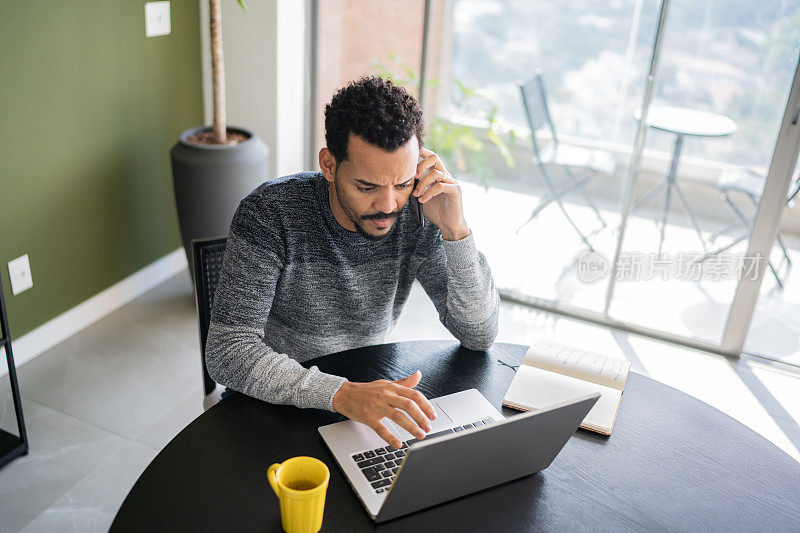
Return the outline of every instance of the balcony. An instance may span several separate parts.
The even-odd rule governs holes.
[[[603,313],[608,278],[588,283],[580,279],[577,271],[582,253],[588,250],[554,203],[525,225],[530,213],[547,193],[538,168],[532,161],[529,132],[518,131],[511,150],[517,165],[511,170],[492,143],[485,143],[493,179],[487,182],[458,169],[450,162],[450,171],[462,181],[467,215],[475,235],[492,267],[498,287],[512,299]],[[639,281],[617,281],[608,319],[715,344],[722,338],[736,285],[732,266],[746,251],[747,240],[707,260],[698,279],[676,279],[673,273],[663,280],[664,272],[641,273]],[[800,282],[776,245],[770,258],[785,286],[781,288],[767,268],[745,351],[769,355],[787,363],[800,364]],[[618,163],[613,175],[597,177],[586,187],[608,225],[603,229],[594,213],[578,195],[567,195],[565,207],[578,225],[591,235],[590,242],[610,263],[614,255],[631,153],[630,147],[572,137],[561,141],[612,151]],[[736,219],[715,185],[721,173],[731,165],[690,157],[681,159],[677,178],[698,221],[708,251],[721,247],[742,233],[743,227],[733,228],[710,243],[710,238]],[[659,220],[664,199],[663,193],[634,212],[629,218],[622,254],[655,261],[660,232]],[[702,256],[703,244],[676,200],[669,209],[663,252],[675,270],[681,257]],[[671,154],[656,150],[645,150],[634,198],[638,198],[667,176]],[[796,206],[785,210],[780,231],[793,264],[800,258],[800,209]],[[748,213],[754,209],[745,198],[732,197],[739,208]],[[478,132],[486,131],[479,123],[469,123]],[[555,179],[564,179],[555,168]]]

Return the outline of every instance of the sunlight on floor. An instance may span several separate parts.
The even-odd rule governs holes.
[[[473,183],[462,182],[466,215],[480,248],[486,255],[499,287],[597,312],[603,311],[608,277],[587,283],[578,278],[577,267],[581,253],[588,250],[555,204],[551,204],[534,219],[525,224],[530,212],[540,202],[538,197],[497,188],[486,189]],[[699,281],[677,279],[672,272],[662,279],[662,270],[645,271],[639,280],[621,280],[617,282],[610,313],[613,318],[633,324],[716,344],[720,342],[736,287],[731,270],[744,252],[744,243],[707,261]],[[762,286],[762,294],[754,318],[748,348],[769,356],[800,365],[800,276],[793,276],[783,268],[785,288],[779,291],[769,271]],[[578,225],[587,233],[598,230],[589,241],[610,265],[616,246],[619,214],[609,210],[600,210],[607,225],[603,228],[592,210],[584,205],[568,203],[566,207]],[[628,256],[653,266],[660,236],[659,226],[643,210],[630,218],[622,251]],[[667,228],[663,251],[670,264],[665,267],[675,269],[683,265],[683,274],[692,274],[679,254],[702,255],[702,243],[693,228],[671,223]],[[794,262],[800,261],[800,246],[790,248],[790,255]],[[773,263],[778,265],[782,256],[777,249],[773,251]],[[714,245],[723,246],[731,239],[722,235]],[[703,234],[707,238],[717,227],[709,224],[710,230]],[[682,218],[672,217],[680,223]]]

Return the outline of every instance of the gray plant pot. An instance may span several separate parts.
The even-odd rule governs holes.
[[[176,204],[182,239],[191,272],[192,268],[191,240],[196,239],[216,238],[227,235],[233,215],[241,200],[268,178],[269,150],[265,143],[253,132],[244,128],[228,126],[227,131],[237,131],[251,136],[248,140],[235,145],[226,146],[198,144],[187,140],[194,134],[211,128],[204,126],[186,130],[181,134],[177,143],[171,150],[171,157]]]

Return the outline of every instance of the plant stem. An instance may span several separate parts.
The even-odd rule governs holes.
[[[225,83],[223,50],[222,35],[221,4],[220,0],[210,0],[210,25],[213,89],[213,106],[214,110],[213,125],[213,132],[214,142],[221,144],[226,144],[226,116]]]

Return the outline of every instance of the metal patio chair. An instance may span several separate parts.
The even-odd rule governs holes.
[[[708,240],[713,243],[719,236],[739,226],[744,226],[745,230],[725,246],[704,254],[702,260],[725,251],[746,239],[750,235],[762,194],[766,178],[762,171],[748,167],[739,167],[722,172],[716,186],[719,190],[722,198],[736,216],[735,221],[711,235]],[[746,197],[753,206],[753,212],[747,216],[731,199],[731,193],[737,193]],[[791,208],[800,189],[800,173],[796,172],[793,178],[794,182],[787,192],[786,206]],[[776,240],[786,260],[787,265],[791,266],[791,260],[780,233],[777,233]],[[769,260],[768,265],[779,287],[783,288],[783,281],[773,263]]]
[[[616,165],[613,155],[604,150],[593,149],[567,144],[559,141],[549,109],[541,71],[537,69],[534,77],[530,80],[519,84],[524,109],[530,129],[534,156],[533,161],[539,167],[547,192],[533,211],[527,221],[518,228],[517,233],[551,203],[555,202],[570,224],[590,250],[594,250],[587,237],[567,211],[563,201],[564,196],[573,191],[579,194],[593,211],[604,229],[606,223],[584,186],[591,179],[600,174],[613,175]],[[548,171],[548,167],[561,167],[567,176],[567,184],[557,188]],[[551,138],[549,143],[541,145],[541,139],[537,139],[537,132],[545,127]]]

